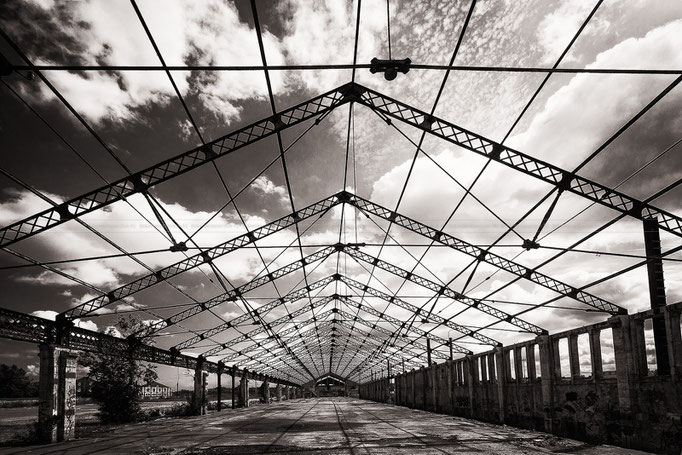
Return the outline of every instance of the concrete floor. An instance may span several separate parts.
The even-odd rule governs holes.
[[[643,453],[610,446],[590,446],[584,443],[536,432],[489,424],[388,405],[348,398],[327,398],[329,399],[296,400],[251,408],[225,411],[204,416],[181,419],[160,419],[152,422],[123,426],[106,435],[45,446],[0,450],[0,454],[206,454],[254,454],[277,453],[328,454],[511,454],[561,453],[594,454],[639,454]]]

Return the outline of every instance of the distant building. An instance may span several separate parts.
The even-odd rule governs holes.
[[[155,381],[153,381],[143,386],[142,391],[142,398],[164,398],[172,396],[172,389],[169,387]]]

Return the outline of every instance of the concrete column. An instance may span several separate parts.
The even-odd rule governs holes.
[[[281,402],[282,400],[282,388],[281,384],[277,383],[275,391],[276,395],[276,400],[277,402]]]
[[[77,356],[65,349],[54,345],[41,344],[39,348],[40,367],[39,384],[38,437],[45,442],[55,442],[73,439],[75,435],[76,378]]]
[[[632,353],[634,361],[635,369],[640,376],[648,376],[648,366],[646,354],[646,343],[644,333],[644,318],[636,318],[630,320],[630,329],[632,344]]]
[[[192,410],[194,415],[202,415],[206,414],[206,386],[208,373],[203,370],[203,360],[198,358],[194,376],[194,388],[192,398]]]
[[[233,364],[231,374],[231,405],[232,409],[235,409],[236,405],[236,397],[235,382],[236,368]]]
[[[270,385],[267,379],[266,377],[260,388],[260,400],[266,404],[270,404],[270,392],[269,387]]]
[[[581,375],[580,368],[579,352],[578,347],[578,334],[571,334],[568,338],[569,357],[570,373],[572,380],[578,379]]]
[[[454,405],[453,382],[453,375],[452,373],[453,359],[446,361],[446,371],[447,377],[446,375],[447,387],[447,397],[449,408],[451,413],[454,413]]]
[[[249,389],[248,370],[244,369],[242,377],[240,383],[239,387],[238,404],[239,407],[249,407]]]
[[[601,330],[593,329],[588,332],[589,336],[590,352],[591,359],[592,373],[593,378],[599,380],[603,378],[603,366],[601,349],[600,340],[600,336]]]
[[[473,356],[467,355],[465,359],[465,371],[465,383],[468,389],[469,407],[469,417],[472,418],[474,417],[474,380],[476,376],[474,369],[474,361]]]
[[[524,372],[523,364],[522,359],[522,348],[517,346],[514,350],[514,360],[515,366],[516,382],[519,383],[523,381],[524,375],[527,376],[527,371]]]
[[[544,415],[544,432],[553,433],[554,410],[553,397],[553,384],[556,376],[556,369],[554,365],[556,358],[553,352],[554,349],[558,349],[558,344],[547,335],[539,335],[537,339],[539,347],[541,375],[541,383],[542,399]]]
[[[559,380],[563,377],[561,369],[561,359],[559,345],[560,338],[551,339],[551,347],[550,351],[552,356],[552,360],[553,372],[554,379]]]
[[[499,409],[499,423],[504,423],[505,419],[506,402],[505,389],[507,377],[506,372],[506,364],[502,347],[496,347],[494,351],[497,368],[497,385]]]
[[[412,407],[416,407],[416,399],[417,393],[415,385],[416,370],[415,372],[414,368],[411,372],[410,377],[411,383]]]
[[[506,367],[502,370],[504,371],[504,375],[505,383],[511,381],[511,367],[512,363],[511,358],[511,350],[504,350],[503,353],[504,367]],[[515,374],[516,372],[516,365],[515,367]]]
[[[494,352],[493,354],[489,354],[486,356],[488,368],[488,378],[491,383],[495,381],[497,377],[496,372],[495,363],[495,359]]]
[[[682,336],[680,326],[680,311],[666,306],[665,313],[666,330],[668,335],[667,339],[670,363],[671,363],[671,375],[675,378],[679,379],[682,375]]]
[[[224,365],[220,362],[218,363],[217,380],[217,410],[218,412],[222,411],[222,377],[224,369]]]
[[[439,412],[438,400],[439,390],[438,365],[434,363],[429,368],[430,372],[431,396],[432,405],[435,412]]]
[[[535,358],[534,345],[532,344],[525,347],[526,352],[526,356],[528,372],[528,378],[529,382],[534,382],[537,377],[535,362]]]
[[[637,377],[637,373],[631,337],[630,324],[630,318],[624,315],[622,316],[614,316],[608,320],[612,323],[614,351],[616,366],[616,375],[618,387],[618,393],[619,405],[621,413],[626,415],[632,411],[636,402],[635,398]]]

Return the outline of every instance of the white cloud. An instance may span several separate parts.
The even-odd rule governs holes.
[[[30,313],[31,315],[45,319],[54,321],[59,313],[55,311],[51,310],[37,310]],[[93,331],[98,331],[99,329],[96,323],[89,321],[78,319],[73,320],[73,322],[76,327]]]
[[[51,310],[37,310],[30,313],[30,314],[37,317],[54,321],[56,317],[59,313],[55,311]]]
[[[508,144],[533,156],[547,160],[561,167],[568,168],[573,167],[592,151],[614,131],[659,93],[673,78],[653,80],[649,77],[625,75],[601,75],[597,77],[580,73],[549,97],[542,111],[535,116],[526,131],[511,138]],[[682,67],[682,55],[679,51],[678,37],[682,32],[682,19],[650,31],[643,38],[631,38],[598,55],[589,68],[665,68]]]
[[[545,16],[540,24],[537,32],[538,40],[544,51],[543,61],[547,63],[553,63],[561,54],[577,31],[580,26],[594,6],[594,2],[589,0],[581,0],[562,3],[559,8]],[[597,16],[590,21],[592,27],[598,22],[604,26],[609,24]],[[564,62],[570,60],[565,57]]]
[[[263,175],[252,181],[254,182],[250,185],[261,192],[265,195],[275,195],[279,197],[280,202],[284,203],[288,203],[289,200],[286,187],[275,185],[267,176]]]

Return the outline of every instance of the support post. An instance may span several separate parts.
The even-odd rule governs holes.
[[[663,267],[661,257],[661,248],[659,228],[658,222],[656,218],[647,218],[643,220],[645,251],[647,258],[647,267],[651,308],[662,308],[666,306],[666,298]],[[652,318],[654,341],[656,353],[657,369],[657,375],[669,375],[671,372],[665,319],[664,314],[654,314]]]
[[[589,336],[590,350],[592,370],[592,375],[594,379],[599,380],[603,378],[603,366],[601,349],[600,340],[600,336],[601,330],[597,329],[592,329],[588,331]]]
[[[451,362],[453,359],[453,342],[451,336],[449,339],[449,353],[450,355],[449,358]]]
[[[233,364],[231,374],[231,405],[232,409],[235,409],[236,405],[236,397],[235,382],[236,368]]]
[[[475,407],[474,402],[474,380],[476,376],[476,372],[474,368],[473,356],[467,355],[465,359],[465,382],[467,386],[469,402],[469,418],[474,418],[474,411]]]
[[[430,366],[432,361],[431,360],[431,347],[430,338],[427,337],[426,341],[427,345],[427,365]]]
[[[553,397],[553,387],[556,371],[554,364],[556,360],[553,352],[554,348],[559,348],[548,335],[540,335],[537,339],[539,347],[541,374],[541,384],[542,400],[544,416],[544,432],[553,433],[554,410]]]
[[[282,400],[282,388],[281,384],[278,383],[276,386],[275,393],[276,391],[276,398],[277,402],[281,402]]]
[[[204,359],[200,356],[197,360],[194,377],[194,387],[192,399],[192,411],[194,415],[202,415],[206,414],[206,385],[208,373],[204,369]]]
[[[671,375],[678,380],[682,375],[682,338],[680,322],[680,311],[666,306],[665,315],[665,319],[667,327],[669,357],[671,360]]]
[[[571,377],[572,381],[581,377],[578,344],[578,335],[574,334],[570,334],[568,338],[569,358]]]
[[[217,411],[220,412],[222,411],[222,377],[224,370],[224,364],[221,362],[218,363],[217,378]]]
[[[528,382],[533,382],[537,377],[536,371],[535,360],[534,345],[531,344],[525,347],[526,353],[527,370],[528,378]],[[482,370],[483,376],[485,374]]]
[[[497,370],[496,372],[499,410],[499,423],[504,423],[505,419],[506,400],[505,393],[507,376],[505,370],[506,370],[505,363],[504,352],[502,347],[496,347],[494,352]]]
[[[54,345],[46,344],[41,344],[39,348],[40,365],[39,382],[38,437],[44,442],[57,442],[69,440],[75,437],[76,376],[76,364],[77,356],[65,349]]]
[[[239,401],[238,403],[239,407],[249,407],[249,387],[248,370],[244,368],[239,388]]]
[[[265,377],[262,383],[260,390],[260,398],[263,403],[268,404],[270,403],[270,394],[268,378],[266,377]]]

